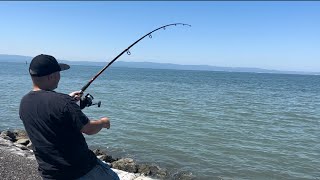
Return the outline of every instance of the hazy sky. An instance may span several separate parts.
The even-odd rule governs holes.
[[[132,43],[148,32],[166,24],[181,22],[191,24],[191,28],[180,26],[172,27],[154,33],[152,39],[146,38],[132,48],[130,57],[125,54],[118,60],[123,61],[143,61],[182,64],[195,64],[234,67],[252,67],[282,70],[320,71],[320,2],[249,2],[198,2],[194,1],[160,2],[83,2],[0,2],[0,54],[11,54],[33,56],[42,53],[50,54],[59,59],[71,60],[104,61],[108,62]]]

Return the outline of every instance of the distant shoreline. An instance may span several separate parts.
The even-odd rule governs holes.
[[[235,67],[221,67],[206,65],[185,65],[166,63],[141,62],[132,62],[120,61],[116,61],[111,67],[118,67],[137,68],[156,69],[179,70],[185,70],[206,71],[229,72],[238,72],[257,73],[280,74],[287,74],[310,75],[320,75],[320,72],[315,72],[293,71],[289,71],[273,70],[258,68]],[[13,55],[0,54],[0,62],[17,63],[25,63],[23,64],[29,63],[33,58],[29,56]],[[81,61],[58,60],[61,62],[67,63],[71,65],[80,65],[99,66],[103,66],[107,65],[108,61],[104,62]]]

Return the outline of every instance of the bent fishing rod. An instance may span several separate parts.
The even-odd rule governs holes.
[[[160,27],[146,34],[136,41],[129,46],[119,54],[102,69],[91,79],[89,80],[87,84],[82,87],[80,91],[81,93],[82,94],[91,84],[95,79],[99,76],[112,64],[120,57],[125,53],[126,53],[129,55],[131,55],[130,48],[131,48],[143,39],[148,36],[150,38],[152,38],[152,33],[153,33],[161,29],[166,29],[166,27],[173,26],[181,25],[183,26],[187,26],[191,27],[191,25],[183,23],[175,23],[171,24],[168,24]],[[80,99],[80,108],[82,109],[86,107],[88,107],[92,105],[98,105],[99,108],[101,104],[101,100],[97,103],[92,103],[93,98],[94,99],[92,95],[88,94],[87,95]]]

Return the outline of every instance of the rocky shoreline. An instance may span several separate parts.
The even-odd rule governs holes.
[[[3,180],[10,179],[41,179],[38,173],[37,168],[38,166],[33,153],[32,148],[32,144],[28,137],[26,131],[22,130],[6,130],[1,132],[0,137],[0,163],[1,167],[0,171],[0,175]],[[168,171],[157,166],[144,164],[137,164],[133,159],[129,158],[114,158],[106,152],[100,149],[94,149],[93,151],[97,157],[108,164],[119,176],[121,180],[141,180],[164,179],[194,179],[188,174],[178,173],[173,176],[169,175]]]

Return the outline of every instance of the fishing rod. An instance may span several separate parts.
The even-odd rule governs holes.
[[[97,77],[101,74],[112,64],[121,56],[125,53],[126,53],[129,55],[131,55],[130,48],[146,37],[152,38],[152,33],[153,33],[161,29],[166,29],[166,27],[173,26],[181,25],[183,26],[187,26],[191,27],[191,25],[183,23],[174,23],[172,24],[168,24],[160,27],[146,34],[136,41],[129,46],[118,55],[111,61],[102,69],[91,79],[88,82],[88,83],[83,86],[80,91],[81,95],[86,90]],[[92,103],[93,98],[94,99],[92,95],[88,94],[87,95],[80,99],[80,108],[82,109],[86,107],[88,107],[92,105],[98,105],[99,108],[101,104],[101,100],[97,103]]]

